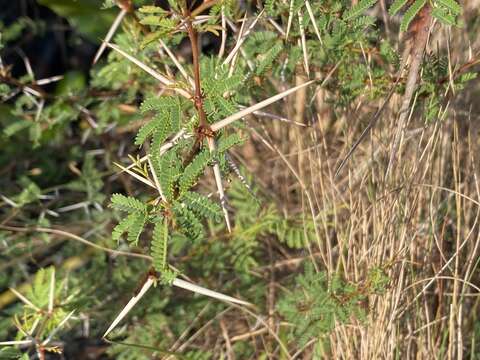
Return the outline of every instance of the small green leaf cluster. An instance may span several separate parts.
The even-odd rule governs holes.
[[[230,115],[238,110],[237,96],[236,95],[241,86],[245,84],[245,77],[237,71],[229,75],[229,67],[221,63],[221,60],[213,57],[205,57],[201,62],[200,71],[202,75],[202,87],[204,99],[204,107],[208,117],[208,121],[212,123]]]
[[[114,229],[112,233],[112,238],[118,241],[125,231],[128,233],[128,241],[136,245],[147,221],[148,215],[147,206],[142,202],[132,197],[128,197],[120,194],[114,194],[111,199],[111,206],[117,209],[128,213],[128,216],[121,221]]]
[[[417,90],[420,98],[424,99],[423,104],[426,122],[432,122],[442,118],[442,113],[445,109],[445,104],[442,103],[442,95],[451,91],[455,92],[460,91],[471,81],[477,78],[477,73],[469,71],[459,71],[451,72],[449,68],[449,61],[447,56],[433,53],[425,57],[424,66],[424,70],[422,73],[422,82]]]
[[[147,5],[142,7],[137,11],[140,15],[140,23],[144,25],[148,26],[154,30],[147,35],[140,45],[143,47],[159,39],[163,36],[170,33],[174,32],[179,22],[179,18],[176,19],[172,17],[168,16],[168,12],[162,8],[157,6]]]
[[[324,336],[328,334],[334,327],[336,323],[346,323],[353,317],[362,320],[365,314],[360,302],[365,301],[365,296],[361,294],[358,287],[341,279],[339,276],[335,276],[329,281],[325,273],[317,273],[310,264],[306,268],[304,274],[299,275],[295,278],[296,288],[293,292],[287,294],[282,298],[278,304],[278,311],[285,319],[295,326],[290,333],[290,339],[296,341],[302,346],[307,343],[310,339]]]
[[[434,3],[434,8],[432,11],[432,16],[437,19],[442,23],[446,25],[459,25],[458,18],[462,11],[462,7],[458,3],[456,0],[436,0]]]

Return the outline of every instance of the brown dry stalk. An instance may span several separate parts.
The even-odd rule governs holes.
[[[429,4],[426,4],[420,11],[410,26],[409,33],[408,35],[411,37],[410,60],[411,61],[405,89],[405,92],[401,106],[394,140],[386,173],[387,176],[395,163],[397,152],[410,111],[410,106],[414,93],[416,89],[422,61],[429,35],[431,20],[431,8]]]

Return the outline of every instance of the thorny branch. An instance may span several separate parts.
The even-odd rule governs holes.
[[[193,65],[195,88],[194,99],[194,104],[199,116],[199,127],[202,128],[208,129],[209,127],[203,105],[203,96],[201,87],[200,74],[199,54],[198,41],[198,35],[192,24],[189,11],[185,9],[185,14],[186,20],[185,20],[187,31],[190,40],[192,51]]]
[[[213,137],[214,133],[213,132],[208,124],[203,102],[203,97],[201,85],[198,39],[198,34],[193,27],[191,19],[191,12],[185,7],[184,14],[186,27],[189,39],[191,44],[195,87],[193,101],[199,117],[199,124],[196,130],[196,140],[191,151],[187,156],[184,163],[185,165],[191,162],[193,158],[200,148],[202,141],[204,137]]]

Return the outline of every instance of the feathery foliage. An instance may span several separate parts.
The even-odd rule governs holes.
[[[111,198],[111,207],[115,208],[122,211],[129,212],[127,213],[141,212],[145,213],[147,210],[147,206],[143,202],[139,200],[129,196],[125,196],[121,194],[113,194]]]
[[[179,184],[179,191],[181,195],[182,195],[194,185],[198,178],[203,172],[205,168],[208,164],[212,157],[209,151],[204,150],[197,154],[194,158],[191,163],[186,166],[180,179]]]
[[[389,10],[389,14],[392,16],[396,15],[401,9],[403,7],[404,7],[408,0],[396,0],[390,5]]]
[[[365,11],[377,3],[378,0],[360,0],[356,5],[351,8],[351,9],[344,13],[343,18],[343,20],[350,20],[359,16]]]
[[[403,32],[407,31],[408,27],[412,21],[415,17],[425,5],[427,2],[427,0],[415,0],[415,1],[408,9],[405,13],[402,19],[400,26],[400,30]]]
[[[167,254],[168,248],[169,232],[168,223],[165,219],[156,223],[152,234],[151,249],[151,254],[153,258],[153,265],[156,271],[161,273],[167,269]]]
[[[340,278],[335,276],[330,282],[324,273],[316,273],[312,266],[308,266],[305,270],[304,274],[299,275],[295,278],[296,290],[288,294],[279,302],[278,307],[279,311],[294,327],[290,334],[290,340],[296,339],[300,345],[306,344],[311,338],[315,338],[331,331],[336,323],[344,323],[348,321],[354,316],[360,320],[365,317],[364,312],[359,303],[365,300],[365,296],[359,292],[358,287],[353,284],[347,283]]]

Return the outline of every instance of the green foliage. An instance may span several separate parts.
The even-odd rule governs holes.
[[[454,0],[434,0],[433,5],[432,16],[441,22],[446,25],[457,25],[457,18],[460,14],[462,10],[461,6]],[[416,0],[406,11],[403,17],[400,27],[400,31],[407,31],[409,25],[422,8],[426,5],[427,1],[421,0]],[[389,14],[392,16],[396,15],[407,3],[407,0],[395,0],[389,8]]]
[[[129,213],[129,215],[118,224],[114,229],[112,233],[112,239],[119,240],[122,234],[126,232],[129,234],[127,238],[129,242],[136,245],[148,219],[147,214],[147,206],[139,200],[132,197],[128,197],[121,194],[113,194],[111,200],[111,207]]]
[[[182,195],[193,186],[198,178],[203,172],[205,168],[208,164],[212,157],[211,153],[207,150],[203,150],[198,154],[194,157],[190,164],[187,165],[184,170],[179,182],[179,191],[181,195]]]
[[[169,235],[168,222],[165,220],[156,223],[152,234],[151,249],[151,255],[153,258],[153,263],[155,270],[161,273],[167,269],[167,256]]]
[[[217,152],[221,154],[233,147],[239,145],[243,143],[243,140],[238,133],[234,133],[227,136],[221,136],[219,140],[217,146]]]
[[[11,347],[4,347],[0,349],[0,359],[17,359],[28,360],[29,358],[27,354],[22,354],[22,353],[19,349]]]
[[[334,327],[336,323],[345,323],[349,321],[351,317],[356,317],[360,319],[364,318],[364,312],[359,304],[365,297],[358,290],[356,286],[344,281],[340,277],[335,276],[329,281],[324,273],[316,273],[312,266],[308,266],[305,270],[304,274],[299,275],[295,278],[296,290],[286,295],[278,304],[278,312],[294,325],[293,329],[290,333],[290,339],[296,341],[302,346],[307,343],[310,339],[328,334]]]
[[[360,0],[356,5],[346,12],[343,16],[343,20],[350,20],[359,16],[365,11],[377,3],[378,0]]]
[[[103,4],[102,5],[102,9],[106,9],[111,8],[115,6],[116,6],[116,0],[104,0]]]
[[[390,279],[385,272],[381,267],[375,267],[370,269],[368,273],[368,277],[367,282],[369,288],[369,292],[375,293],[377,294],[381,294],[385,293],[387,287],[390,282]]]
[[[415,0],[415,1],[408,9],[405,13],[402,19],[400,26],[400,31],[404,32],[407,31],[408,27],[412,21],[415,17],[425,5],[427,1],[428,0]]]
[[[142,145],[148,137],[152,137],[151,152],[154,154],[159,154],[161,146],[165,140],[171,133],[176,132],[180,129],[181,108],[181,104],[178,98],[172,97],[162,97],[158,98],[152,98],[148,99],[142,103],[141,110],[144,113],[152,110],[157,112],[154,118],[141,127],[136,137],[135,142],[136,145]]]
[[[23,189],[18,195],[14,197],[14,200],[19,207],[23,206],[34,201],[38,200],[41,193],[41,189],[32,181],[26,177],[22,177],[19,181],[23,188]]]
[[[432,12],[432,16],[439,20],[441,22],[446,25],[454,25],[455,23],[455,17],[449,13],[449,12],[442,8],[434,8]]]
[[[45,340],[51,336],[53,337],[58,329],[65,326],[65,321],[69,320],[69,313],[71,309],[69,304],[76,295],[74,292],[67,293],[67,285],[66,281],[58,281],[55,275],[55,271],[53,267],[40,269],[35,275],[32,283],[24,294],[20,294],[26,299],[22,310],[23,312],[22,316],[17,319],[17,331],[16,340],[28,339],[27,332],[39,339]],[[42,323],[41,327],[36,326],[40,323]]]
[[[194,192],[187,192],[182,194],[180,200],[186,204],[186,206],[198,216],[218,221],[221,217],[221,210],[220,206],[208,198],[198,193]]]
[[[204,238],[204,228],[198,216],[184,204],[176,203],[173,208],[174,213],[177,221],[179,225],[179,231],[188,237],[191,241],[198,242]]]
[[[67,188],[71,190],[85,193],[88,203],[98,207],[103,203],[105,199],[105,195],[101,193],[104,183],[102,179],[102,174],[96,167],[95,158],[90,155],[86,155],[83,161],[81,172],[78,178],[68,183]]]
[[[389,10],[389,14],[392,16],[396,15],[401,9],[408,1],[409,0],[395,0],[390,6]]]
[[[159,156],[154,156],[152,160],[154,165],[156,174],[159,178],[159,182],[161,186],[162,190],[166,197],[168,201],[172,202],[174,200],[175,196],[176,183],[181,173],[180,170],[180,164],[176,155],[174,152],[168,152],[161,157]]]
[[[112,232],[112,239],[118,241],[124,233],[128,231],[132,225],[136,217],[135,213],[129,215],[118,223],[115,227]]]
[[[129,213],[140,212],[146,213],[147,208],[145,204],[139,200],[129,196],[125,196],[121,194],[113,194],[111,200],[111,206],[119,210],[124,211]]]
[[[146,214],[142,213],[136,213],[132,214],[133,215],[133,219],[127,231],[128,231],[128,241],[131,243],[136,245],[142,232],[144,227],[147,220]]]
[[[219,59],[206,57],[201,63],[200,70],[202,74],[202,89],[204,93],[204,108],[210,123],[214,122],[230,115],[237,110],[237,103],[235,93],[244,82],[244,77],[236,72],[230,76],[228,66],[222,65]]]
[[[436,0],[435,3],[437,5],[446,9],[452,13],[455,16],[460,14],[462,10],[462,8],[458,3],[456,0]]]
[[[173,32],[178,24],[179,18],[167,17],[168,13],[160,7],[147,5],[139,8],[138,12],[140,15],[140,23],[147,26],[151,27],[153,31],[146,36],[142,42],[141,46],[144,47],[169,33]]]

